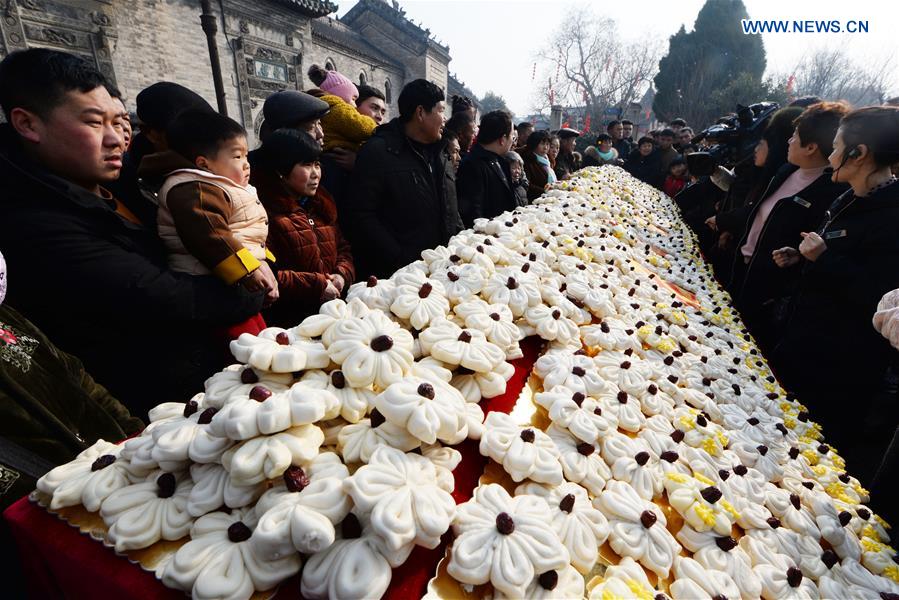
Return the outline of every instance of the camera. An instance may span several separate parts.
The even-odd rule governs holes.
[[[691,174],[703,176],[712,174],[717,166],[733,167],[734,165],[752,155],[753,149],[761,138],[770,116],[780,108],[779,103],[766,101],[744,106],[738,104],[736,114],[719,118],[715,124],[696,135],[692,140],[694,144],[706,139],[713,143],[707,151],[688,154],[686,158]]]

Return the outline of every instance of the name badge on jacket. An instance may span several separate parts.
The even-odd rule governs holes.
[[[826,232],[823,236],[825,240],[829,240],[833,239],[842,238],[847,236],[847,232],[844,228],[843,230],[838,230]]]
[[[810,202],[798,196],[794,196],[793,201],[804,208],[809,208],[813,205]]]

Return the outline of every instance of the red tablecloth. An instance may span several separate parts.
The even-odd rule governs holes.
[[[24,577],[31,598],[59,598],[92,600],[99,597],[150,600],[184,598],[184,593],[164,587],[152,574],[118,555],[111,549],[85,535],[24,498],[8,508],[3,514],[16,541]],[[384,597],[391,600],[419,598],[423,595],[450,538],[449,532],[439,547],[433,550],[417,547],[405,564],[395,570],[390,587]],[[539,339],[530,338],[522,342],[523,358],[513,362],[515,373],[507,385],[507,392],[501,396],[480,402],[486,412],[495,411],[510,412],[524,386],[539,352]],[[456,447],[464,457],[454,473],[456,488],[453,495],[458,504],[469,500],[486,463],[486,459],[479,454],[477,442],[469,440]],[[276,599],[300,598],[298,576],[281,585]]]

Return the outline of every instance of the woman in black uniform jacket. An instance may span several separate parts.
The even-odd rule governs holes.
[[[833,182],[846,182],[852,187],[834,202],[817,232],[805,232],[799,248],[781,248],[773,253],[778,266],[789,266],[802,262],[802,275],[789,324],[771,359],[781,382],[809,407],[813,418],[823,425],[828,440],[837,446],[853,470],[872,458],[860,450],[872,446],[862,423],[881,384],[893,349],[870,325],[881,296],[899,286],[899,186],[889,167],[899,161],[899,108],[886,106],[857,109],[842,119],[829,160],[834,169]],[[895,414],[882,417],[895,419]]]

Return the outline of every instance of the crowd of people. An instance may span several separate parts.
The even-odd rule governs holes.
[[[0,437],[36,461],[62,462],[96,438],[120,439],[140,429],[148,409],[164,401],[183,401],[201,389],[205,378],[229,362],[227,341],[244,332],[255,333],[270,325],[291,327],[357,282],[387,276],[474,222],[532,202],[551,184],[586,166],[617,165],[673,197],[683,198],[709,182],[690,175],[684,156],[696,150],[693,132],[681,118],[634,141],[634,123],[617,120],[580,152],[576,129],[536,130],[530,122],[515,124],[506,110],[479,115],[471,100],[454,97],[448,106],[443,89],[423,78],[408,82],[398,96],[398,114],[389,118],[385,94],[315,65],[309,69],[311,90],[274,92],[265,102],[257,149],[240,123],[214,111],[202,97],[177,83],[159,82],[138,93],[133,123],[120,92],[93,65],[73,55],[44,48],[11,53],[0,64],[0,102],[7,122],[0,127],[0,248],[8,266],[10,288],[0,311],[0,372],[5,418],[0,425]],[[752,333],[770,356],[779,376],[813,411],[858,469],[862,466],[859,449],[884,440],[867,437],[861,421],[882,408],[876,399],[895,354],[870,326],[879,298],[899,285],[898,189],[889,167],[899,161],[899,108],[873,107],[852,111],[843,103],[821,102],[784,108],[770,120],[752,166],[712,178],[716,204],[700,222],[707,249]],[[883,313],[881,329],[895,332],[891,314]],[[888,424],[895,428],[895,404],[891,405]]]

